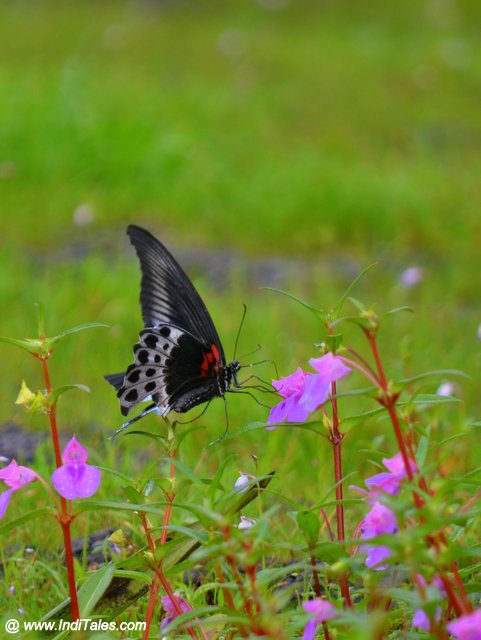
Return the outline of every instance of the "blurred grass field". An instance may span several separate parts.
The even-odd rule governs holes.
[[[273,358],[283,376],[315,354],[313,343],[322,339],[322,330],[302,308],[247,279],[241,264],[274,257],[301,263],[300,277],[287,276],[285,288],[319,306],[333,305],[357,271],[377,262],[353,294],[381,310],[407,303],[416,313],[388,320],[380,341],[392,376],[440,368],[461,368],[473,377],[461,383],[464,403],[432,421],[444,436],[460,429],[471,435],[450,450],[468,465],[478,436],[465,425],[479,414],[481,256],[481,119],[479,110],[481,5],[475,1],[434,0],[401,4],[376,1],[286,2],[279,0],[215,2],[10,2],[0,3],[0,245],[0,335],[32,336],[35,329],[33,302],[43,302],[50,334],[83,322],[104,322],[112,326],[66,338],[51,362],[54,386],[78,381],[93,389],[89,397],[73,391],[58,404],[61,431],[82,434],[87,447],[100,443],[98,460],[110,446],[104,439],[122,422],[115,396],[101,376],[127,366],[140,325],[138,264],[126,250],[125,227],[130,222],[146,226],[174,250],[194,248],[233,252],[243,256],[227,288],[217,288],[201,271],[192,274],[218,326],[226,352],[231,356],[244,301],[249,307],[239,353],[253,351],[260,342],[263,350],[247,359]],[[240,469],[252,472],[251,453],[257,455],[261,473],[277,468],[292,495],[331,487],[330,450],[308,433],[279,430],[227,441],[209,450],[206,466],[211,469],[232,450],[238,453]],[[13,420],[36,430],[46,428],[42,419],[28,416],[13,404],[22,378],[32,387],[42,386],[36,361],[2,345],[1,423]],[[374,420],[347,438],[347,469],[352,469],[362,447],[390,450],[391,436]],[[185,446],[187,460],[224,430],[224,403],[216,401],[202,420],[210,429]],[[231,427],[266,418],[267,412],[246,397],[228,398]],[[413,264],[424,268],[424,280],[413,290],[399,286],[399,273]],[[127,438],[128,446],[141,450],[153,445]],[[258,372],[268,379],[274,375],[268,366]],[[322,469],[321,485],[311,479]],[[426,389],[434,392],[440,379]]]

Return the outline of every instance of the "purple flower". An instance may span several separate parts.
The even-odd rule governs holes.
[[[441,383],[436,392],[436,396],[437,395],[441,397],[450,397],[455,395],[455,388],[452,382],[448,381],[444,381],[446,382]]]
[[[458,640],[481,640],[481,609],[477,609],[472,613],[462,616],[457,619],[452,621],[447,624],[447,629],[451,635],[452,635]]]
[[[162,621],[161,625],[161,629],[163,629],[175,619],[179,614],[173,604],[169,596],[165,596],[161,598],[161,603],[167,614]],[[176,594],[174,594],[174,598],[180,609],[182,613],[186,613],[193,610],[191,606],[182,598]]]
[[[336,616],[338,612],[335,606],[329,601],[318,598],[313,600],[305,602],[302,605],[305,611],[311,615],[312,619],[308,621],[305,627],[303,637],[302,635],[302,640],[313,640],[315,636],[317,625],[318,625]]]
[[[247,530],[253,527],[257,523],[256,519],[251,518],[241,515],[240,518],[240,523],[236,527],[240,530]]]
[[[100,483],[101,473],[99,469],[90,465],[86,464],[88,456],[86,449],[82,447],[74,437],[73,437],[65,448],[62,454],[63,465],[54,471],[51,477],[54,486],[58,493],[63,497],[70,500],[78,498],[87,498],[92,496],[97,490]]]
[[[272,407],[267,423],[272,424],[284,422],[304,422],[308,416],[326,401],[330,392],[332,383],[351,372],[350,368],[345,365],[340,357],[327,352],[323,357],[308,360],[310,364],[319,373],[304,372],[300,367],[292,374],[279,380],[273,380],[272,384],[284,400]]]
[[[37,478],[37,474],[32,470],[26,467],[18,465],[16,461],[12,460],[8,466],[0,469],[0,478],[9,488],[0,495],[0,519],[4,516],[12,495],[16,491],[26,484],[31,482]]]
[[[279,380],[273,380],[272,385],[285,400],[271,408],[268,420],[269,425],[282,422],[302,422],[306,420],[309,414],[306,408],[302,406],[302,399],[305,388],[305,380],[313,374],[304,372],[299,367],[294,373]]]
[[[377,536],[396,533],[398,529],[395,514],[386,506],[377,501],[364,519],[361,526],[361,539],[366,540]],[[390,548],[384,545],[370,545],[366,544],[361,546],[361,551],[367,552],[367,557],[365,563],[368,568],[373,568],[377,570],[383,570],[387,568],[387,564],[382,564],[386,559],[390,557]]]
[[[445,588],[439,576],[434,576],[429,587],[428,597],[431,596],[429,600],[442,600],[445,596]],[[419,628],[425,631],[431,631],[431,621],[426,612],[422,608],[415,611],[412,622],[412,626]],[[441,607],[437,605],[433,618],[437,622],[441,619],[442,611]],[[426,589],[427,586],[426,581],[422,575],[418,574],[417,579]]]
[[[385,458],[382,462],[389,472],[382,472],[367,479],[365,482],[369,490],[367,499],[368,503],[373,504],[378,498],[384,494],[395,495],[399,493],[401,481],[407,477],[406,469],[400,452],[391,458]],[[409,460],[410,469],[413,473],[417,471],[415,461]]]
[[[249,483],[249,479],[253,479],[256,477],[251,474],[248,474],[240,470],[239,474],[240,474],[234,485],[234,489],[241,491],[244,491],[247,487],[245,486]]]
[[[403,286],[407,288],[411,288],[416,286],[422,281],[424,276],[424,272],[422,268],[418,266],[413,266],[406,269],[400,274],[399,279],[399,283]]]

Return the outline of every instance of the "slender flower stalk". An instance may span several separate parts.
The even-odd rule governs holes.
[[[56,515],[61,526],[64,541],[65,557],[69,590],[72,620],[78,620],[80,617],[80,613],[76,586],[71,534],[71,524],[74,518],[71,512],[70,506],[65,497],[60,496],[60,512]],[[62,459],[56,417],[56,402],[49,409],[48,414],[51,430],[52,443],[55,456],[56,468],[59,469],[62,465]],[[49,355],[41,357],[35,354],[33,355],[42,362],[46,393],[49,395],[52,390],[47,362]]]

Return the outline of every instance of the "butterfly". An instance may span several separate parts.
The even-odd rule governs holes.
[[[236,374],[241,367],[237,359],[227,364],[222,345],[214,324],[202,299],[185,273],[164,245],[145,229],[134,225],[128,225],[127,233],[139,259],[142,274],[140,300],[144,325],[134,349],[134,361],[124,373],[106,375],[105,379],[116,389],[122,415],[127,416],[131,410],[144,400],[151,398],[154,403],[135,418],[125,423],[123,427],[152,411],[156,411],[165,417],[172,410],[183,413],[216,397],[223,397],[232,385],[240,387]]]

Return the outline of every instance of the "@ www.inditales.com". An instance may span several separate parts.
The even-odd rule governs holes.
[[[107,621],[99,619],[80,618],[74,621],[61,620],[39,621],[29,621],[22,619],[11,618],[5,622],[5,631],[10,634],[15,634],[20,632],[33,631],[55,632],[66,631],[143,631],[146,627],[146,621]]]

